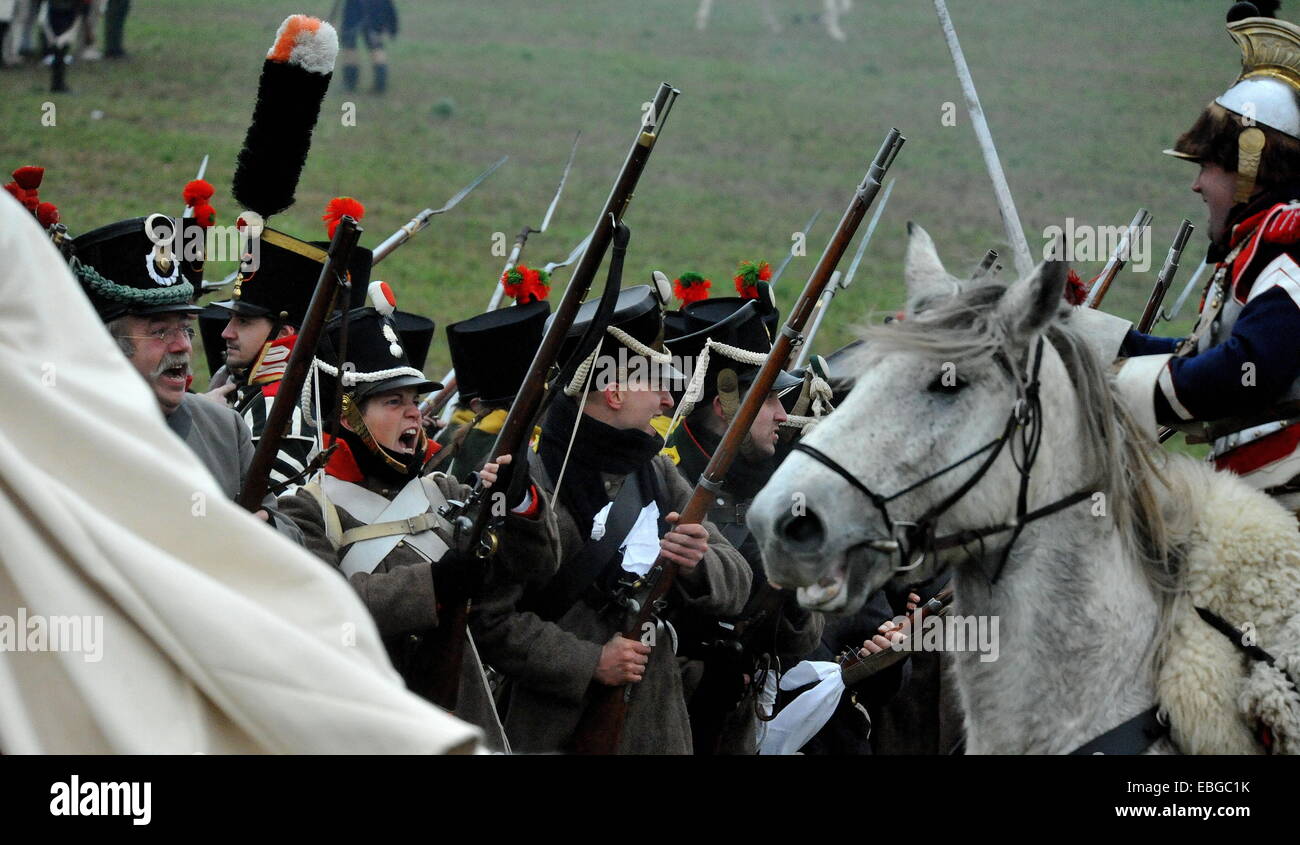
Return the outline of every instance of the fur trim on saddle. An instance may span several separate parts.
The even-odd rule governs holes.
[[[1262,736],[1272,743],[1271,753],[1300,754],[1300,585],[1300,537],[1295,514],[1236,477],[1185,458],[1170,460],[1167,471],[1198,491],[1187,547],[1183,581],[1187,591],[1172,605],[1173,620],[1158,677],[1158,698],[1171,723],[1171,737],[1181,752],[1199,754],[1266,754]],[[1211,610],[1248,635],[1249,640],[1276,658],[1274,666],[1251,658],[1227,637],[1201,619],[1194,609],[1199,606]]]

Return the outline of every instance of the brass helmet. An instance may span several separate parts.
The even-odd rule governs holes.
[[[1253,3],[1237,3],[1229,13],[1227,30],[1242,52],[1242,71],[1232,86],[1209,105],[1194,124],[1166,154],[1197,162],[1211,162],[1238,174],[1235,201],[1244,202],[1254,193],[1257,183],[1279,185],[1300,179],[1300,64],[1300,26],[1261,15]]]

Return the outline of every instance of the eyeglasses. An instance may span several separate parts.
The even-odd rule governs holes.
[[[163,343],[167,343],[174,339],[179,339],[183,336],[192,342],[196,335],[195,329],[191,326],[178,326],[169,328],[161,328],[144,335],[122,335],[121,337],[133,339],[155,340]]]

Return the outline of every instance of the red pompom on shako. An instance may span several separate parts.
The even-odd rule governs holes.
[[[51,203],[40,201],[38,189],[43,180],[44,168],[37,166],[24,166],[12,171],[13,180],[2,187],[18,200],[30,212],[36,217],[43,227],[48,227],[59,221],[58,209]]]
[[[362,203],[352,197],[336,197],[327,204],[326,210],[322,218],[327,224],[327,237],[332,240],[338,225],[343,216],[350,216],[359,222],[364,217],[365,209]]]
[[[525,265],[519,264],[503,273],[500,281],[506,294],[515,299],[518,305],[546,299],[550,290],[549,281],[550,275],[547,271],[529,268]]]
[[[201,227],[206,228],[212,226],[215,222],[215,211],[209,201],[216,191],[210,182],[202,179],[196,179],[188,182],[183,189],[182,196],[185,203],[191,210],[192,217]]]
[[[697,273],[689,271],[681,274],[673,283],[674,296],[685,305],[705,299],[709,296],[708,292],[712,281]]]
[[[54,204],[47,202],[42,202],[37,206],[36,215],[38,221],[43,227],[47,228],[59,222],[60,218],[59,212],[57,208]]]
[[[757,283],[761,281],[765,282],[770,280],[772,273],[770,265],[765,261],[741,261],[738,266],[738,271],[734,279],[737,292],[742,298],[758,298],[758,293]]]

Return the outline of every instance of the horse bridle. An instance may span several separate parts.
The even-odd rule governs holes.
[[[1094,489],[1084,488],[1035,510],[1028,510],[1028,485],[1041,440],[1041,401],[1039,393],[1039,377],[1044,349],[1044,337],[1040,333],[1035,348],[1031,377],[1027,384],[1017,381],[1018,397],[999,436],[953,463],[890,495],[878,494],[827,454],[800,441],[791,448],[806,454],[837,474],[868,498],[884,519],[890,538],[869,541],[868,545],[877,551],[898,552],[897,574],[915,569],[932,553],[969,544],[1006,531],[1013,532],[991,580],[996,583],[1020,534],[1027,524],[1060,511],[1091,497]],[[1015,519],[998,524],[941,535],[935,533],[935,522],[974,488],[991,468],[1005,446],[1018,434],[1022,458],[1017,458],[1014,446],[1012,456],[1020,475]],[[945,475],[986,453],[986,457],[971,476],[951,494],[913,521],[894,520],[889,513],[889,503]]]

